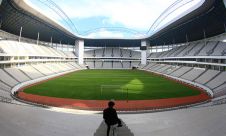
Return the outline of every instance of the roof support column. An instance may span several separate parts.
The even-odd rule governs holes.
[[[37,45],[39,45],[39,33],[38,31],[37,41]]]
[[[206,45],[206,34],[205,29],[203,29],[203,33],[205,42],[205,47]]]
[[[76,43],[75,47],[75,51],[78,56],[78,62],[79,64],[83,64],[84,62],[84,40],[77,40]]]
[[[224,29],[226,33],[226,25],[224,23]],[[225,0],[225,1],[226,1],[226,0]]]
[[[51,47],[53,48],[52,36],[51,35],[50,44],[51,42]]]
[[[23,31],[23,27],[20,28],[20,29],[19,42],[21,41],[22,31]]]
[[[141,48],[140,46],[141,54],[141,65],[146,65],[147,63],[147,48],[148,44],[146,43],[149,43],[145,40],[142,40],[141,43]]]

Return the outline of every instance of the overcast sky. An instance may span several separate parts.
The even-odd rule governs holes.
[[[153,23],[165,9],[175,2],[177,0],[51,0],[55,3],[68,15],[75,25],[79,33],[82,34],[86,33],[87,36],[92,37],[122,37],[139,36],[139,33],[146,33]],[[68,28],[65,22],[50,8],[45,8],[48,6],[44,4],[47,0],[25,0],[30,4],[44,14],[54,20]],[[113,27],[119,27],[126,28],[126,30],[120,31],[117,29],[113,31],[106,29]],[[103,28],[98,31],[93,32],[95,33],[87,33],[85,32],[98,28],[102,27],[107,27],[107,28]],[[128,29],[134,30],[132,32],[128,32]]]

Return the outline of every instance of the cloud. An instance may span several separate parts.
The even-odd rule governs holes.
[[[122,28],[99,28],[101,29],[96,29],[83,33],[82,36],[89,38],[119,38],[123,39],[132,38],[140,38],[138,39],[146,37],[146,35],[142,33],[139,33],[139,32],[128,29]]]
[[[144,33],[148,31],[148,30],[154,22],[160,15],[162,12],[177,0],[53,0],[69,17],[70,19],[74,21],[75,26],[79,26],[82,27],[82,31],[89,31],[90,29],[94,29],[102,27],[123,27],[135,30]],[[36,9],[53,20],[57,21],[58,23],[62,24],[70,30],[70,29],[67,25],[67,23],[63,22],[62,18],[53,11],[39,1],[45,2],[48,0],[25,0],[29,3]],[[106,30],[99,31],[88,34],[88,37],[117,37],[121,38],[129,36],[135,38],[143,36],[139,34],[130,35],[123,32]],[[182,7],[176,12],[165,18],[157,28],[164,27],[164,24],[170,23],[170,21],[188,10],[191,7],[185,7],[187,8]],[[83,23],[88,20],[91,23]],[[85,27],[85,25],[90,25],[89,27]],[[199,1],[201,0],[196,0],[196,2]],[[98,20],[95,18],[100,18]],[[96,19],[95,21],[92,19]]]
[[[106,29],[99,29],[101,30],[90,33],[86,36],[84,37],[91,38],[100,38],[98,37],[105,38],[124,38],[127,36],[122,33],[124,32],[115,32],[109,31]]]
[[[81,19],[84,18],[98,17],[99,16],[108,18],[108,20],[103,20],[103,23],[109,23],[114,24],[119,23],[123,25],[128,28],[143,30],[147,30],[159,15],[171,4],[176,0],[54,0],[54,2],[58,4],[65,12],[69,17],[75,20],[77,18]]]

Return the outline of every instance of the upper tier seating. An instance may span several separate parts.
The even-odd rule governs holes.
[[[148,56],[151,58],[156,58],[160,56],[163,52],[158,52],[156,53],[152,53]]]
[[[141,53],[137,51],[135,51],[128,49],[115,48],[111,47],[106,47],[108,48],[104,48],[92,50],[85,51],[84,55],[86,59],[87,58],[99,57],[114,58],[127,58],[131,57],[135,58],[139,58],[141,57]]]
[[[119,48],[113,48],[113,53],[114,57],[121,57],[121,49]]]
[[[193,48],[188,52],[187,56],[194,56],[198,54],[203,48],[205,44],[204,42],[201,42],[199,43],[193,46],[195,47]]]
[[[149,53],[151,54],[147,57],[150,58],[157,58],[174,57],[182,57],[199,56],[226,56],[226,43],[222,42],[211,41],[207,41],[205,44],[205,41],[200,41],[202,42],[196,42],[188,44],[190,45],[185,45],[177,47],[175,47],[168,51],[153,53]]]
[[[132,57],[132,54],[130,50],[122,49],[121,50],[121,57],[127,57],[125,58]]]
[[[118,57],[114,54],[113,49],[114,48],[105,48],[104,51],[104,56],[107,57]]]
[[[66,52],[63,52],[67,57],[76,58],[76,57],[75,53],[68,51],[64,51]]]
[[[211,52],[218,43],[219,42],[212,41],[208,41],[210,42],[207,42],[204,48],[199,52],[198,56],[209,56],[207,55],[211,54]]]
[[[184,45],[182,46],[176,47],[177,50],[170,55],[169,57],[175,57],[187,47]]]
[[[226,53],[224,53],[226,50],[226,43],[223,42],[219,42],[218,44],[211,55],[216,56],[220,56],[225,55],[226,57]]]
[[[141,58],[141,53],[137,51],[131,51],[131,57],[134,58]]]
[[[185,49],[180,52],[177,56],[178,57],[182,57],[188,54],[197,44],[193,43],[194,44],[191,44],[185,47]]]
[[[73,54],[75,53],[69,52],[63,53],[62,51],[56,50],[50,47],[45,46],[21,42],[20,43],[17,41],[4,40],[0,40],[0,47],[4,53],[5,53],[12,56],[34,56],[51,57],[70,57],[74,58],[77,57]]]
[[[84,55],[86,58],[90,58],[95,56],[96,57],[94,52],[96,51],[92,50],[88,50],[90,51],[86,51],[85,50]]]

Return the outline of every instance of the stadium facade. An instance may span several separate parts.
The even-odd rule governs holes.
[[[174,21],[170,24],[159,30],[150,36],[136,39],[116,39],[112,38],[104,39],[95,39],[80,37],[73,34],[57,23],[48,18],[32,8],[23,1],[19,0],[3,0],[0,7],[1,37],[0,45],[2,74],[1,79],[2,88],[9,90],[19,83],[26,80],[48,75],[55,73],[62,72],[60,67],[54,70],[51,65],[57,65],[58,62],[61,65],[69,65],[70,70],[77,69],[126,69],[137,68],[162,74],[169,76],[193,85],[198,86],[206,90],[212,96],[220,96],[225,93],[225,87],[226,45],[223,41],[225,37],[226,25],[226,18],[225,1],[221,0],[211,0],[203,2],[199,7],[189,12],[184,16]],[[24,79],[17,79],[16,75],[23,75]],[[31,77],[30,73],[37,73],[35,77]],[[34,69],[34,71],[26,71],[25,69]],[[169,13],[166,11],[161,16]],[[11,79],[8,82],[7,78]],[[16,71],[14,76],[14,69]],[[46,65],[44,69],[43,65]]]
[[[51,78],[74,71],[84,69],[130,69],[135,68],[163,75],[188,84],[202,88],[215,100],[219,102],[225,101],[226,89],[226,30],[226,4],[225,0],[207,0],[199,7],[186,15],[166,26],[154,34],[150,36],[139,39],[115,39],[111,38],[105,39],[94,39],[82,37],[73,34],[69,31],[55,22],[30,7],[22,0],[2,0],[0,6],[0,72],[0,95],[1,101],[10,102],[14,101],[10,95],[15,93],[19,88],[29,84],[29,81],[35,82]]]

